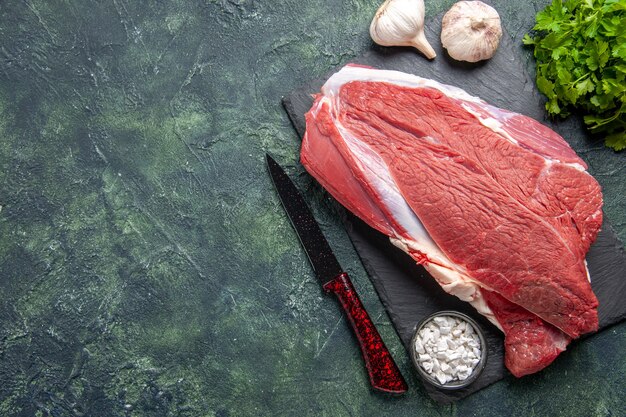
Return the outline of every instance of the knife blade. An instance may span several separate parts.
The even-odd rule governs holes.
[[[266,160],[272,181],[277,191],[280,200],[297,234],[315,273],[321,282],[325,292],[335,294],[344,310],[355,334],[361,350],[372,387],[379,391],[390,393],[403,393],[407,391],[407,385],[403,377],[358,296],[347,273],[342,269],[324,235],[302,196],[295,185],[280,166],[270,155],[266,153]]]

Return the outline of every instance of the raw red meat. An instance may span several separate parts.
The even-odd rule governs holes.
[[[538,371],[547,365],[563,350],[572,338],[598,329],[597,300],[591,288],[584,258],[602,223],[602,197],[599,185],[586,171],[586,165],[559,135],[531,118],[494,107],[457,88],[403,73],[347,65],[327,81],[306,116],[307,126],[301,153],[303,165],[339,202],[370,225],[390,237],[391,241],[424,266],[446,291],[470,303],[505,333],[506,365],[517,376]]]

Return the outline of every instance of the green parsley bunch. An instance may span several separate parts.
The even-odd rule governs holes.
[[[585,115],[584,120],[591,132],[604,135],[606,145],[616,150],[626,149],[626,0],[553,0],[552,4],[537,14],[532,36],[526,34],[522,41],[527,45],[533,45],[537,68],[536,82],[539,90],[548,98],[546,109],[552,115],[567,116],[572,108],[581,109]]]

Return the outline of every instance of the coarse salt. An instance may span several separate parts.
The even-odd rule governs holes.
[[[464,381],[471,375],[480,361],[481,351],[480,340],[472,324],[452,316],[439,316],[434,318],[421,328],[415,340],[414,348],[418,355],[420,365],[424,371],[442,384],[455,381]]]

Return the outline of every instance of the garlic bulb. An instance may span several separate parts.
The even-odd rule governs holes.
[[[380,7],[376,13],[370,25],[370,34],[374,42],[383,46],[411,46],[416,48],[424,54],[427,58],[432,59],[437,55],[426,39],[423,30],[424,24],[425,8],[423,0],[386,0]]]
[[[451,57],[461,61],[476,62],[490,58],[494,55],[499,43],[502,33],[500,18],[496,10],[490,6],[480,1],[461,1],[454,4],[448,12],[444,15],[442,23],[441,41],[443,46]]]

